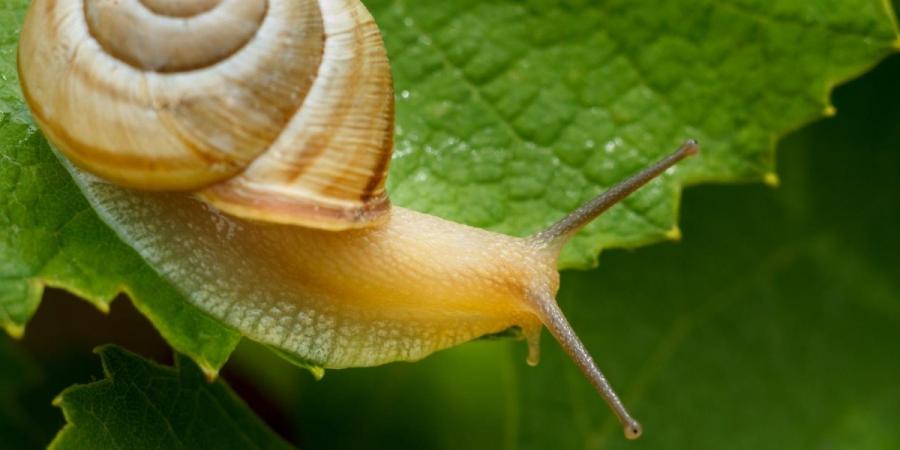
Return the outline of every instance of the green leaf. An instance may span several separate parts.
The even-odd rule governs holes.
[[[364,371],[335,371],[318,383],[296,375],[295,386],[277,391],[287,411],[295,411],[294,425],[309,448],[550,449],[559,450],[640,449],[809,449],[864,450],[900,448],[900,358],[895,357],[900,336],[900,176],[900,56],[894,56],[866,77],[838,90],[834,97],[841,114],[789,136],[779,148],[783,185],[777,189],[760,185],[695,187],[686,192],[684,200],[684,242],[632,251],[608,251],[599,270],[564,273],[559,298],[573,325],[646,432],[640,440],[628,443],[605,405],[554,342],[544,337],[541,364],[534,368],[525,365],[525,349],[513,342],[478,343],[443,352],[414,365],[396,364]],[[242,364],[267,386],[286,370],[278,367],[255,367],[258,357]],[[403,435],[406,447],[394,445],[396,435]]]
[[[130,248],[124,244],[99,219],[51,152],[45,140],[30,121],[18,87],[15,59],[18,31],[28,3],[22,0],[10,0],[0,3],[0,153],[0,249],[0,324],[11,336],[21,336],[28,321],[38,307],[44,286],[64,288],[88,300],[104,311],[119,292],[126,292],[138,308],[177,351],[191,356],[211,377],[224,364],[240,339],[238,333],[216,321],[187,302],[175,288],[164,281]]]
[[[636,0],[579,1],[575,0],[459,0],[453,1],[367,0],[385,35],[399,92],[397,150],[389,180],[391,196],[399,205],[519,236],[540,230],[595,194],[671,150],[687,137],[699,138],[704,153],[629,199],[583,231],[563,255],[561,267],[586,267],[592,265],[600,248],[637,246],[680,236],[676,224],[680,185],[712,181],[765,180],[774,184],[773,151],[776,138],[814,119],[833,112],[827,98],[833,86],[866,70],[899,46],[891,5],[881,0],[791,1]]]
[[[625,444],[618,425],[559,351],[548,348],[542,365],[534,370],[520,366],[518,448],[593,449],[628,448],[633,450],[670,447],[701,449],[820,448],[858,450],[900,448],[900,386],[900,359],[893,356],[900,336],[900,241],[895,237],[900,223],[900,106],[893,99],[899,98],[900,58],[894,58],[872,76],[840,93],[836,102],[845,113],[788,138],[780,148],[784,187],[773,191],[760,186],[698,189],[686,195],[684,209],[685,240],[677,246],[660,246],[636,254],[610,253],[602,271],[564,274],[560,302],[636,416],[643,421],[646,433],[640,442]]]
[[[860,73],[893,50],[898,40],[890,6],[879,0],[846,0],[839,2],[782,2],[776,7],[759,2],[727,3],[687,0],[660,5],[651,1],[491,1],[419,2],[367,0],[381,26],[391,55],[398,92],[398,146],[390,180],[395,203],[480,226],[519,235],[536,231],[586,199],[690,137],[698,137],[706,145],[704,155],[649,186],[586,230],[565,252],[563,267],[588,267],[601,247],[640,245],[680,235],[675,223],[681,184],[708,181],[772,180],[772,144],[777,136],[830,110],[826,97],[834,84]],[[0,242],[0,319],[9,332],[18,334],[36,307],[43,285],[59,286],[83,295],[102,307],[117,292],[124,289],[177,349],[195,358],[210,372],[222,364],[239,336],[200,313],[102,225],[31,128],[15,83],[15,38],[27,1],[5,0],[0,6],[0,112],[3,116],[0,185],[5,188],[0,226],[7,240]]]
[[[23,20],[28,2],[27,0],[3,0],[0,4],[0,114],[15,114],[20,121],[27,121],[28,114],[24,105],[17,80],[17,72],[15,64],[16,50],[20,26]]]
[[[12,121],[10,115],[0,115],[0,148],[4,152],[0,170],[0,324],[13,336],[21,335],[28,320],[37,308],[44,286],[63,287],[90,301],[104,312],[119,291],[128,293],[137,308],[152,321],[158,330],[174,348],[194,358],[210,374],[215,373],[225,362],[240,338],[237,333],[214,320],[184,300],[183,296],[148,267],[132,249],[125,245],[99,219],[51,152],[45,140],[33,126]]]
[[[163,367],[116,347],[109,346],[98,349],[107,379],[89,384],[68,388],[54,402],[62,408],[68,422],[50,446],[57,450],[80,449],[286,449],[293,448],[272,431],[248,409],[222,381],[208,384],[201,370],[186,357],[176,356],[176,368]]]

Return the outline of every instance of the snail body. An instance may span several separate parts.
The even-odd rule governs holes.
[[[531,342],[535,359],[541,322],[524,300],[529,289],[555,291],[558,278],[554,259],[530,248],[529,241],[459,224],[395,206],[381,225],[338,232],[295,226],[245,221],[215,211],[202,202],[185,195],[129,191],[94,178],[79,177],[83,189],[121,235],[198,305],[254,338],[295,353],[310,363],[330,368],[369,366],[400,360],[418,360],[439,349],[518,327]]]
[[[393,145],[394,113],[393,85],[387,55],[374,20],[359,0],[34,0],[21,33],[18,64],[22,89],[35,119],[101,217],[196,306],[256,340],[284,349],[317,366],[337,368],[419,359],[435,351],[476,338],[514,330],[529,341],[529,363],[537,363],[539,333],[545,325],[617,414],[629,438],[638,437],[641,428],[628,414],[555,303],[560,278],[555,265],[561,248],[575,233],[609,207],[698,149],[693,142],[592,200],[542,233],[522,238],[503,235],[390,205],[384,186]]]

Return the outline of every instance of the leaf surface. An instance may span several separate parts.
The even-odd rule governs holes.
[[[899,45],[891,6],[880,0],[821,1],[699,0],[516,1],[512,0],[402,1],[374,0],[367,2],[383,30],[394,70],[398,94],[397,153],[389,180],[392,199],[404,206],[517,236],[541,230],[594,195],[666,153],[688,137],[700,140],[704,152],[615,207],[581,233],[562,255],[561,267],[587,267],[594,264],[600,248],[633,247],[680,236],[676,223],[680,188],[684,184],[762,180],[774,184],[774,142],[787,132],[834,111],[827,98],[833,86],[866,70]]]
[[[214,320],[187,302],[179,292],[156,274],[132,249],[121,242],[111,230],[102,223],[53,154],[42,136],[32,125],[15,122],[8,113],[0,116],[0,148],[4,152],[0,169],[0,324],[13,336],[21,335],[28,320],[34,314],[45,286],[63,287],[79,295],[105,311],[119,292],[127,292],[139,310],[151,320],[159,331],[174,348],[191,356],[209,373],[213,373],[224,364],[239,339],[239,334]]]
[[[18,32],[29,2],[22,0],[0,1],[0,292],[0,325],[11,335],[20,336],[39,304],[44,285],[64,288],[86,299],[104,311],[119,292],[127,292],[137,307],[176,350],[192,357],[208,374],[213,374],[224,364],[240,338],[238,333],[214,320],[187,302],[176,288],[163,281],[133,250],[119,240],[111,230],[101,222],[51,151],[46,141],[30,120],[18,86],[15,58]]]
[[[897,39],[893,15],[886,3],[876,0],[848,0],[830,3],[789,1],[773,7],[761,1],[721,2],[686,0],[661,5],[651,1],[493,1],[415,2],[367,1],[381,27],[392,58],[398,93],[397,151],[389,183],[396,203],[478,226],[518,235],[534,232],[606,187],[661,155],[686,137],[698,137],[706,148],[702,156],[644,189],[581,234],[565,252],[562,267],[591,266],[600,248],[639,245],[681,235],[675,224],[681,185],[706,181],[773,180],[772,145],[776,137],[831,110],[827,98],[832,86],[867,69],[894,49]],[[14,59],[17,32],[27,1],[8,0],[0,4],[0,106],[2,122],[0,185],[4,187],[2,225],[6,239],[0,248],[0,322],[13,334],[19,333],[37,305],[43,285],[63,286],[102,306],[123,289],[177,349],[197,359],[210,373],[220,366],[237,342],[238,334],[206,316],[181,295],[183,286],[169,286],[98,220],[30,124],[17,89]]]
[[[865,77],[837,91],[835,101],[840,114],[789,136],[779,147],[782,187],[775,189],[761,185],[696,187],[687,191],[684,201],[684,239],[682,243],[655,246],[636,252],[610,251],[597,271],[564,273],[559,298],[573,325],[636,418],[642,421],[646,432],[639,441],[626,441],[616,420],[567,357],[545,335],[541,364],[535,368],[525,365],[525,349],[515,343],[494,342],[463,346],[412,365],[394,364],[372,370],[335,372],[316,384],[300,376],[284,402],[294,412],[301,439],[313,448],[394,448],[392,437],[404,433],[407,448],[456,449],[689,449],[807,449],[868,450],[900,448],[900,360],[895,355],[900,336],[900,243],[900,110],[900,57],[894,56]],[[254,369],[263,381],[282,373],[273,367]],[[352,434],[360,422],[368,427]]]
[[[66,389],[54,402],[63,409],[68,423],[59,433],[49,448],[57,450],[100,449],[196,449],[204,448],[227,449],[288,449],[293,448],[271,431],[221,380],[208,384],[202,371],[186,357],[177,355],[175,368],[163,367],[114,346],[105,346],[97,350],[102,360],[106,379],[85,385],[76,386]]]
[[[900,240],[895,238],[900,222],[900,107],[882,99],[899,97],[896,81],[900,73],[900,58],[895,57],[871,76],[839,93],[836,102],[842,114],[789,137],[780,148],[783,186],[775,191],[761,186],[702,188],[685,196],[684,242],[676,246],[662,246],[637,254],[616,253],[595,273],[567,273],[559,301],[572,314],[573,322],[646,428],[645,437],[635,445],[624,443],[618,426],[556,349],[550,349],[538,370],[520,369],[518,448],[662,448],[673,442],[692,449],[821,448],[862,450],[900,448],[900,435],[894,425],[900,417],[900,359],[891,356],[900,336]],[[570,433],[556,434],[548,430],[569,426]]]

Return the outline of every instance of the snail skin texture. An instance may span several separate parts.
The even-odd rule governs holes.
[[[375,365],[397,360],[418,360],[435,351],[487,335],[516,330],[529,342],[529,363],[537,364],[540,331],[545,325],[619,417],[628,438],[636,438],[642,431],[625,409],[556,305],[558,252],[574,234],[608,208],[698,149],[694,141],[592,200],[545,231],[523,238],[506,236],[390,205],[384,185],[393,146],[394,100],[390,68],[378,27],[359,0],[37,0],[31,3],[21,34],[18,63],[22,89],[35,119],[100,217],[196,306],[254,339],[292,353],[308,363],[327,368]]]

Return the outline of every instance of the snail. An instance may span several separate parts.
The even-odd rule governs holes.
[[[556,260],[565,242],[597,216],[684,158],[699,151],[694,140],[595,198],[547,229],[528,237],[507,236],[391,205],[384,187],[393,148],[394,118],[393,80],[385,47],[372,16],[358,0],[34,0],[29,9],[20,37],[18,67],[21,87],[33,116],[100,217],[196,306],[256,340],[290,352],[307,363],[328,368],[375,365],[395,360],[417,360],[435,351],[473,339],[506,332],[525,338],[529,344],[528,363],[537,364],[539,334],[545,325],[617,415],[629,439],[641,435],[640,425],[631,417],[567,321],[554,299],[560,283]]]

